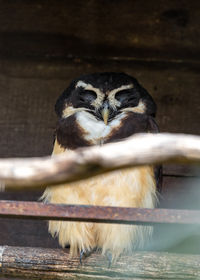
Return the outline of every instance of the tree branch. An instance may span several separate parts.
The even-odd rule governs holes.
[[[166,134],[168,133],[152,134],[139,134],[131,137],[123,141],[102,146],[94,146],[87,148],[82,148],[75,151],[68,151],[62,154],[52,157],[17,159],[0,159],[0,179],[6,186],[14,188],[29,187],[39,187],[75,181],[93,176],[117,169],[126,168],[132,166],[137,166],[162,163],[200,163],[200,136],[177,134]]]

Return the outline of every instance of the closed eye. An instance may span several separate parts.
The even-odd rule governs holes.
[[[121,104],[124,103],[131,103],[136,102],[138,101],[138,97],[139,97],[137,93],[133,93],[133,90],[122,90],[118,92],[115,95],[115,99],[121,103]]]
[[[89,103],[90,103],[96,99],[97,97],[97,95],[94,91],[90,90],[83,90],[85,91],[81,91],[79,97],[80,101],[86,103],[84,102]]]

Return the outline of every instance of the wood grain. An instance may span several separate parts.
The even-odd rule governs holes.
[[[200,279],[200,268],[199,270],[200,257],[196,255],[187,255],[153,252],[135,252],[130,256],[122,256],[114,265],[113,263],[109,269],[106,257],[95,253],[83,261],[82,267],[79,262],[79,258],[71,258],[66,250],[56,249],[48,249],[24,247],[11,247],[5,246],[4,249],[1,272],[2,275],[23,277],[27,277],[33,279],[86,279],[90,278],[101,279],[138,279],[138,277],[147,279]]]
[[[151,61],[175,61],[178,63],[184,60],[192,61],[197,64],[196,58],[199,57],[200,36],[199,31],[199,8],[200,6],[198,1],[172,1],[174,0],[163,1],[155,0],[153,5],[149,2],[144,0],[140,1],[134,1],[129,0],[119,1],[108,1],[104,0],[100,2],[98,0],[90,1],[60,1],[57,3],[51,0],[47,2],[39,0],[27,4],[26,0],[10,1],[5,1],[1,0],[0,29],[0,55],[3,57],[14,57],[63,58],[82,56],[89,57],[131,57]]]

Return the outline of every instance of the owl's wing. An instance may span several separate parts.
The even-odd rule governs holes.
[[[156,181],[157,189],[158,193],[160,193],[162,188],[162,165],[158,165],[160,166],[155,166],[154,168],[154,172]],[[153,133],[158,133],[159,131],[159,130],[158,126],[153,117],[150,116],[148,122],[148,132]]]

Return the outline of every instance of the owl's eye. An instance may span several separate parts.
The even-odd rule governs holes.
[[[85,90],[81,92],[80,95],[80,101],[88,103],[90,103],[96,99],[97,97],[97,95],[94,91],[90,90]]]
[[[124,102],[128,103],[136,101],[138,98],[138,96],[134,94],[133,96],[133,92],[130,90],[120,90],[122,91],[117,92],[115,96],[116,100],[122,103],[126,103]]]

